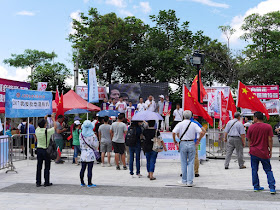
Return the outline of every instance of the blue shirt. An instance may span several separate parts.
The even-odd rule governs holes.
[[[192,122],[197,124],[200,128],[203,127],[199,122],[193,119],[193,117],[189,120]],[[197,139],[197,135],[195,135],[194,143],[195,142],[196,144]]]
[[[34,125],[30,124],[29,127],[29,133],[34,135],[29,135],[29,138],[32,139],[34,138],[35,130],[35,129]]]

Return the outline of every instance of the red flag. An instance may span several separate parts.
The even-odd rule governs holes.
[[[227,110],[232,112],[232,120],[234,117],[234,113],[237,112],[236,106],[233,99],[231,92],[230,90],[229,96],[227,108]]]
[[[256,95],[252,93],[250,89],[245,86],[244,84],[239,81],[238,90],[238,94],[237,105],[238,107],[250,109],[254,111],[259,111],[265,114],[267,118],[268,121],[269,119],[269,115],[267,110],[261,102],[257,97]]]
[[[59,94],[58,89],[56,89],[55,102],[58,106],[59,103]]]
[[[189,110],[193,112],[193,114],[203,117],[212,127],[213,125],[213,120],[209,115],[207,112],[203,107],[192,95],[186,87],[184,84],[184,110]]]
[[[226,125],[226,124],[229,120],[229,114],[227,108],[227,101],[224,96],[223,92],[221,90],[221,116],[222,126],[225,125]]]
[[[194,98],[198,101],[198,87],[197,83],[198,79],[198,75],[196,75],[193,81],[191,89],[191,93]],[[199,71],[200,87],[200,103],[204,102],[203,101],[203,97],[207,94],[202,83],[201,78],[201,70]]]
[[[57,151],[60,158],[61,156],[61,151],[58,145]]]
[[[63,103],[63,93],[62,93],[58,104],[57,107],[56,118],[56,120],[59,115],[63,115],[64,117]]]

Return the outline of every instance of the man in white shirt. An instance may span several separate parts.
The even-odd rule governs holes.
[[[109,106],[109,110],[116,110],[116,99],[112,99],[112,102]]]
[[[123,97],[122,96],[119,98],[119,102],[117,102],[116,106],[116,110],[120,112],[121,113],[125,113],[127,106],[126,102],[123,101]]]
[[[131,101],[129,101],[129,106],[127,106],[126,113],[126,118],[130,120],[131,122],[131,120],[134,115],[135,107],[133,106]]]
[[[163,123],[165,119],[165,116],[163,115],[164,101],[164,96],[162,95],[159,96],[160,100],[158,102],[158,106],[157,110],[159,114],[163,117],[163,122],[161,119],[159,122],[159,130],[163,130],[164,128]]]
[[[137,111],[139,112],[147,110],[146,109],[146,104],[145,104],[143,99],[141,96],[139,99],[139,102],[137,106]]]
[[[173,123],[171,125],[171,130],[173,130],[178,123],[182,121],[183,121],[183,110],[184,109],[180,108],[180,104],[178,102],[176,105],[176,108],[173,112]]]
[[[175,145],[179,148],[181,160],[182,180],[178,183],[182,185],[187,185],[188,187],[192,187],[193,185],[194,171],[194,163],[196,151],[196,145],[199,145],[200,141],[205,134],[199,126],[195,123],[191,122],[192,112],[188,110],[187,110],[183,112],[184,120],[176,125],[172,132],[173,134],[173,140]],[[199,132],[199,137],[195,144],[194,140],[195,139],[195,137]],[[176,138],[176,135],[180,140],[180,146],[178,143],[175,138]]]
[[[154,100],[153,101],[153,96],[151,95],[147,98],[149,99],[145,102],[146,108],[149,112],[150,111],[155,112],[156,110],[156,104]]]

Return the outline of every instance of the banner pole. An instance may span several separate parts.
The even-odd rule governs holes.
[[[29,167],[29,139],[30,141],[29,136],[29,122],[30,118],[28,117],[27,125],[26,130],[27,128],[27,148],[25,148],[27,152],[27,164]]]
[[[6,133],[6,116],[5,114],[4,121],[4,130],[3,135],[7,134]]]

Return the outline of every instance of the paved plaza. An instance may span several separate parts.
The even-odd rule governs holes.
[[[177,181],[180,180],[180,162],[177,160],[158,160],[156,164],[155,176],[158,180],[152,181],[146,178],[147,174],[145,167],[145,160],[142,160],[141,173],[143,178],[131,178],[128,170],[117,171],[114,166],[110,167],[103,167],[99,164],[95,164],[93,170],[93,183],[98,185],[96,188],[80,188],[79,175],[80,166],[73,165],[70,160],[66,160],[65,164],[59,165],[52,163],[51,168],[51,181],[54,185],[50,187],[36,187],[35,182],[36,160],[27,160],[15,162],[17,173],[10,172],[6,175],[5,170],[0,170],[0,209],[280,209],[280,194],[270,195],[265,174],[261,169],[259,173],[261,185],[265,187],[265,191],[257,193],[253,192],[251,184],[251,171],[249,161],[249,156],[246,150],[245,158],[247,169],[240,170],[234,158],[231,162],[229,171],[224,169],[224,160],[211,159],[208,161],[204,161],[200,167],[200,177],[194,179],[195,187],[191,188],[178,186]],[[278,183],[280,171],[278,156],[278,149],[275,149],[273,154],[272,165],[277,184]]]

